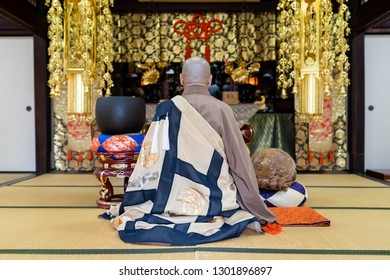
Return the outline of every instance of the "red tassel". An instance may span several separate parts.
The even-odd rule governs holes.
[[[72,156],[72,151],[70,148],[67,153],[67,159],[68,161],[72,160],[73,154]]]
[[[324,154],[322,153],[318,154],[320,155],[319,162],[319,164],[323,164],[324,162]]]
[[[207,44],[205,48],[205,59],[208,61],[206,62],[210,62],[210,46]]]
[[[334,154],[332,150],[330,151],[329,152],[329,160],[330,162],[334,162]]]
[[[313,152],[311,151],[309,151],[308,161],[310,164],[313,160]]]
[[[78,163],[80,163],[81,164],[83,160],[83,153],[80,151],[78,154],[78,161],[77,159]]]
[[[282,228],[279,224],[275,223],[271,223],[273,224],[267,224],[266,226],[262,227],[262,230],[269,234],[275,235],[279,234],[282,230]]]
[[[91,150],[88,150],[87,160],[88,159],[90,162],[92,160],[93,156]]]
[[[186,59],[190,58],[191,56],[191,46],[188,44],[186,47]]]

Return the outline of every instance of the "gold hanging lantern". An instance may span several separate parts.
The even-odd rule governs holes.
[[[65,80],[64,76],[63,45],[63,9],[59,0],[52,0],[51,5],[48,11],[47,18],[49,24],[48,31],[48,37],[50,41],[48,50],[49,56],[48,71],[49,69],[50,74],[48,82],[48,86],[50,87],[50,97],[54,97],[60,95],[61,88]],[[50,0],[46,0],[46,5],[50,5]]]
[[[113,47],[112,17],[109,6],[113,6],[114,0],[63,0],[63,9],[59,0],[46,0],[46,5],[50,6],[47,17],[49,24],[48,38],[50,39],[48,51],[49,55],[49,60],[48,69],[50,73],[48,84],[51,90],[50,96],[55,97],[59,95],[64,83],[67,83],[67,91],[68,99],[76,104],[68,104],[68,115],[71,117],[77,117],[80,113],[84,115],[90,115],[92,106],[86,104],[83,106],[77,103],[91,103],[91,92],[96,89],[99,95],[103,95],[103,90],[105,90],[105,95],[111,95],[110,89],[113,85],[110,74],[113,70],[112,63],[114,54]],[[80,76],[81,74],[82,86],[73,86],[77,81],[80,82]],[[73,111],[74,108],[82,108],[81,113],[80,110]],[[79,98],[83,96],[86,98]]]
[[[50,73],[48,84],[50,88],[50,96],[53,98],[65,91],[67,102],[67,138],[68,159],[72,159],[72,151],[78,151],[79,156],[77,161],[80,165],[83,160],[82,152],[88,150],[91,144],[91,124],[94,117],[93,102],[97,96],[106,95],[111,95],[110,90],[113,84],[111,79],[112,65],[114,55],[112,26],[113,22],[109,6],[113,6],[113,0],[46,0],[46,4],[49,8],[47,18],[49,25],[48,35],[49,41],[48,53],[49,57],[48,69]]]
[[[287,90],[292,87],[292,92],[295,96],[295,107],[299,121],[305,122],[321,120],[323,112],[323,99],[331,97],[332,91],[338,90],[344,96],[349,82],[348,75],[349,65],[346,53],[349,49],[346,38],[350,32],[347,22],[350,16],[346,3],[349,0],[336,0],[340,4],[337,16],[334,14],[331,0],[280,0],[278,6],[280,12],[279,21],[279,39],[280,43],[279,54],[279,61],[277,69],[279,75],[278,86],[282,90],[281,98],[287,98]]]

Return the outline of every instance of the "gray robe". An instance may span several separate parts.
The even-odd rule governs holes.
[[[246,210],[254,215],[258,219],[261,224],[271,223],[275,221],[276,217],[267,207],[261,199],[259,195],[259,191],[256,177],[249,153],[247,149],[241,133],[234,116],[233,111],[229,105],[211,96],[207,88],[203,86],[193,85],[185,88],[182,97],[186,99],[203,117],[217,132],[221,137],[225,147],[225,151],[232,176],[235,182],[237,189],[237,201],[242,209]]]

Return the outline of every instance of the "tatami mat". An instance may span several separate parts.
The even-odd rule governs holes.
[[[81,186],[73,187],[60,186],[50,187],[46,186],[42,187],[38,186],[9,186],[0,188],[0,205],[14,207],[74,207],[96,207],[96,201],[99,197],[99,193],[100,187]],[[390,188],[386,187],[360,187],[356,188],[326,187],[313,187],[307,186],[308,199],[305,205],[312,207],[351,208],[355,207],[364,208],[390,208],[389,198]],[[123,193],[123,187],[115,187],[114,190],[116,194]]]
[[[83,186],[95,186],[99,187],[100,183],[98,179],[94,176],[92,172],[90,173],[86,172],[81,174],[65,174],[61,173],[59,174],[55,173],[45,174],[26,180],[13,184],[13,186],[64,186],[68,187]],[[108,177],[113,186],[123,186],[123,180],[124,179],[120,178]]]
[[[336,187],[351,186],[359,187],[376,186],[388,186],[387,184],[376,181],[360,176],[352,174],[297,174],[297,181],[298,181],[306,186],[332,186]],[[43,175],[16,183],[15,185],[29,185],[52,186],[90,186],[99,185],[99,182],[95,176],[91,173],[73,174],[52,173]],[[110,178],[110,181],[115,185],[120,185],[123,179],[114,178]]]
[[[331,186],[335,187],[352,186],[358,187],[377,186],[387,186],[386,184],[376,181],[360,176],[352,174],[297,174],[297,181],[298,181],[306,186]]]
[[[195,252],[181,253],[173,253],[165,254],[161,252],[157,254],[131,254],[127,252],[120,254],[116,253],[110,254],[100,254],[92,252],[89,254],[79,254],[75,255],[74,253],[64,254],[36,254],[38,253],[28,254],[17,253],[11,254],[0,254],[0,260],[84,260],[146,260],[150,261],[157,260],[230,260],[315,260],[349,260],[353,259],[360,260],[390,260],[390,257],[386,255],[360,255],[342,254],[344,252],[336,252],[333,254],[309,254],[291,253],[287,254],[279,253],[266,253],[256,254],[243,252],[241,253],[234,252],[231,250],[219,251],[212,251],[210,250],[204,251],[200,249],[194,249]]]
[[[332,254],[319,254],[311,253],[307,254],[298,252],[280,253],[270,253],[265,251],[257,254],[244,252],[240,253],[229,251],[222,252],[220,251],[208,251],[204,252],[202,251],[198,251],[196,259],[203,260],[349,260],[353,259],[360,260],[390,260],[390,257],[387,255],[355,255],[357,254],[352,255],[342,251],[341,252],[337,251]]]
[[[390,225],[386,221],[390,221],[390,211],[372,210],[336,210],[322,209],[317,211],[331,220],[331,227],[283,227],[282,233],[275,235],[267,235],[259,236],[248,230],[239,238],[224,241],[215,243],[201,245],[198,247],[219,248],[239,248],[244,252],[261,253],[263,249],[268,249],[273,250],[275,254],[280,250],[290,251],[299,250],[307,251],[307,253],[314,252],[327,254],[331,254],[335,250],[341,250],[350,251],[355,254],[357,249],[366,251],[390,249],[390,240],[388,237],[390,233]],[[378,220],[384,221],[378,225]]]
[[[68,253],[58,253],[54,254],[48,252],[40,254],[35,252],[27,254],[20,253],[6,254],[0,254],[0,260],[151,260],[149,261],[158,260],[194,260],[194,251],[181,253],[180,252],[176,253],[163,254],[160,252],[153,254],[130,254],[129,252],[117,253],[115,252],[111,254],[100,254],[93,251],[86,254],[76,254],[72,251]]]
[[[337,259],[339,255],[353,258],[363,259],[367,256],[378,256],[390,258],[389,252],[390,244],[390,225],[385,222],[377,224],[379,220],[386,221],[390,220],[390,211],[376,210],[319,210],[319,212],[329,218],[332,222],[331,227],[284,227],[282,233],[275,235],[259,235],[247,229],[240,237],[223,241],[195,246],[183,247],[129,244],[121,242],[117,233],[106,220],[98,219],[99,209],[28,209],[0,209],[0,223],[3,227],[0,236],[0,248],[3,253],[9,252],[34,254],[73,255],[76,259],[81,255],[109,255],[116,251],[118,255],[127,254],[133,258],[153,258],[168,259],[179,253],[186,254],[192,254],[192,258],[202,259],[207,257],[207,254],[226,253],[232,253],[249,258],[265,257],[272,259],[274,255],[283,255],[286,260],[292,255],[327,255]]]
[[[96,201],[99,197],[99,188],[85,187],[80,187],[6,187],[0,188],[0,205],[2,206],[27,207],[25,206],[33,207],[48,206],[46,207],[57,206],[69,206],[71,207],[76,206],[83,207],[85,206],[96,207]]]
[[[283,227],[283,231],[277,235],[259,235],[248,229],[238,238],[218,242],[186,247],[129,244],[121,241],[117,233],[107,220],[99,219],[98,215],[105,211],[96,207],[99,189],[99,181],[91,174],[46,174],[11,185],[0,187],[0,259],[86,259],[90,260],[99,259],[115,260],[130,259],[146,260],[193,259],[203,260],[208,259],[292,259],[325,259],[390,259],[390,201],[390,187],[377,181],[355,175],[346,174],[298,175],[298,181],[307,186],[309,198],[305,206],[310,206],[331,221],[331,227]],[[117,185],[116,190],[122,190],[122,179],[116,179],[112,182]]]
[[[305,203],[306,206],[315,207],[345,208],[352,208],[356,207],[359,208],[371,207],[380,208],[388,208],[390,211],[390,188],[369,188],[371,187],[363,188],[340,188],[336,187],[332,188],[319,188],[307,187],[308,197],[307,203]]]
[[[23,250],[62,250],[69,249],[73,250],[77,253],[78,250],[109,250],[130,249],[137,253],[143,250],[147,251],[158,248],[174,248],[174,247],[128,244],[124,243],[119,239],[116,231],[111,225],[109,221],[97,217],[102,213],[101,209],[27,209],[18,209],[0,209],[0,224],[4,226],[0,234],[0,248],[4,250],[6,249]]]
[[[35,175],[31,173],[0,173],[0,186],[3,185],[14,182],[19,180],[23,180],[31,177]]]
[[[16,183],[15,185],[25,185],[56,186],[88,186],[99,185],[96,177],[92,173],[72,174],[65,174],[59,173],[61,174],[53,173],[45,174],[31,179]]]

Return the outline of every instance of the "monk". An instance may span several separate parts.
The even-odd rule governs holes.
[[[208,90],[211,81],[210,66],[202,57],[192,57],[184,63],[181,82],[184,87],[183,94],[158,104],[154,117],[144,139],[140,153],[121,204],[111,207],[105,215],[117,230],[121,239],[130,243],[146,243],[180,245],[193,245],[219,241],[239,236],[247,228],[263,234],[263,226],[275,222],[275,216],[269,211],[260,197],[254,170],[242,136],[230,107],[212,96]]]
[[[208,90],[211,84],[212,78],[209,63],[201,57],[191,57],[185,61],[180,76],[180,81],[184,89],[182,95],[203,117],[214,129],[220,136],[223,141],[230,171],[237,188],[237,200],[241,208],[250,212],[263,224],[274,222],[276,218],[273,213],[269,211],[259,196],[259,191],[257,181],[252,162],[239,128],[236,121],[232,110],[229,105],[211,96]]]

